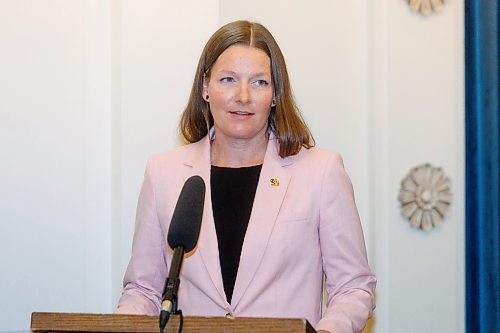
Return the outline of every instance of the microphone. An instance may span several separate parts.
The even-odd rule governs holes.
[[[179,275],[182,264],[184,253],[192,251],[196,246],[199,236],[203,212],[205,192],[205,184],[203,180],[200,176],[195,175],[186,180],[184,184],[175,207],[171,222],[169,227],[167,239],[169,245],[174,251],[168,276],[166,280],[162,297],[162,303],[160,315],[160,332],[163,332],[166,325],[171,314],[177,313],[177,293],[180,282]]]

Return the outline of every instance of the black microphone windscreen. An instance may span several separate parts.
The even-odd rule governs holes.
[[[203,180],[200,176],[192,176],[185,182],[176,205],[174,211],[170,225],[167,238],[169,246],[174,249],[175,247],[182,246],[187,253],[194,249],[197,243],[200,231],[201,223],[203,212],[205,193],[205,184]]]

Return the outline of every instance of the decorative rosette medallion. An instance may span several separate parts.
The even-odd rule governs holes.
[[[427,163],[416,167],[412,168],[407,176],[401,181],[401,189],[399,193],[399,200],[401,204],[402,214],[409,219],[410,225],[416,228],[420,228],[426,231],[430,231],[434,227],[441,226],[444,216],[447,214],[452,197],[450,190],[450,180],[444,174],[441,168],[436,168]]]
[[[427,16],[428,15],[434,11],[436,12],[440,12],[443,8],[444,0],[407,0],[408,3],[412,11],[416,12],[420,12],[422,14]]]

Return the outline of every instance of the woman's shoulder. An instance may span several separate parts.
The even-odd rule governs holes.
[[[176,165],[180,165],[184,163],[190,156],[198,154],[203,148],[203,143],[200,141],[197,142],[178,146],[168,150],[151,155],[148,160],[148,166],[161,166],[159,167],[168,166],[170,168]]]
[[[328,150],[316,147],[312,147],[308,149],[302,148],[297,156],[297,160],[299,160],[304,163],[312,163],[310,162],[319,163],[329,163],[339,164],[343,166],[343,159],[341,154],[335,151]]]

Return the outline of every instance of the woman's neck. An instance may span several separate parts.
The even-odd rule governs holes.
[[[265,156],[268,140],[266,135],[260,140],[253,140],[249,141],[245,140],[226,140],[222,138],[215,138],[211,145],[211,164],[215,166],[228,167],[244,167],[258,165],[262,164]]]

